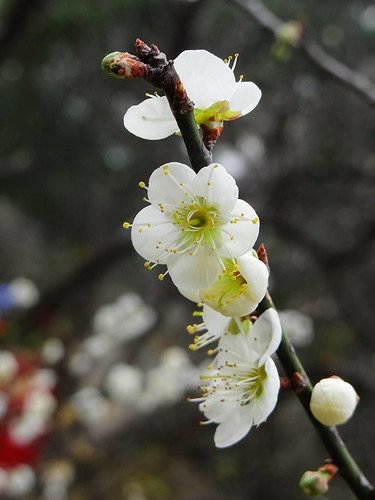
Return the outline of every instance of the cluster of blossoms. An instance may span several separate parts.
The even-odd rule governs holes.
[[[195,173],[189,166],[172,161],[158,168],[151,174],[148,185],[143,181],[138,184],[148,192],[145,200],[150,204],[138,213],[132,224],[125,222],[123,227],[131,229],[131,237],[135,250],[146,260],[145,267],[151,270],[158,265],[166,266],[166,271],[158,275],[161,281],[168,274],[183,296],[203,305],[203,311],[196,311],[195,316],[203,315],[203,323],[188,326],[188,332],[194,334],[193,351],[217,340],[218,346],[208,352],[215,356],[209,367],[209,372],[200,377],[209,384],[201,387],[202,397],[194,400],[200,402],[200,408],[208,420],[218,424],[215,436],[216,447],[230,446],[244,437],[252,426],[264,422],[275,406],[280,385],[277,369],[271,358],[281,339],[281,328],[277,313],[274,309],[267,310],[258,317],[253,313],[267,292],[269,271],[253,248],[259,234],[259,218],[252,206],[238,197],[238,188],[234,179],[221,164],[213,163]],[[253,82],[236,82],[233,72],[237,58],[232,66],[203,50],[183,52],[173,63],[188,94],[196,105],[194,116],[198,127],[221,130],[223,121],[235,119],[251,111],[258,103],[262,93]],[[147,139],[159,139],[179,131],[166,97],[151,96],[147,100],[127,111],[124,120],[125,127],[134,134]]]
[[[235,182],[222,165],[212,164],[203,168],[196,174],[186,165],[172,162],[156,169],[151,175],[148,186],[142,181],[140,186],[147,189],[147,201],[151,204],[140,211],[132,224],[124,223],[125,228],[132,227],[131,237],[135,249],[146,259],[145,266],[151,270],[157,265],[167,265],[167,271],[158,275],[161,280],[168,274],[181,293],[190,300],[204,303],[204,323],[188,326],[190,333],[197,333],[206,328],[207,332],[194,338],[193,348],[198,348],[220,338],[213,364],[215,371],[207,377],[213,381],[208,387],[201,388],[205,398],[200,407],[210,421],[220,424],[216,432],[215,442],[217,446],[229,446],[243,437],[251,427],[264,421],[275,406],[279,387],[279,377],[271,356],[277,348],[281,338],[281,327],[275,310],[267,310],[254,322],[251,316],[266,293],[268,282],[268,269],[252,248],[257,238],[259,230],[259,219],[253,208],[246,202],[238,198],[238,189]],[[235,428],[236,434],[230,433]]]
[[[132,223],[124,222],[124,229],[131,229],[131,237],[134,248],[145,260],[145,267],[150,270],[160,264],[167,269],[158,276],[161,281],[168,274],[182,295],[198,304],[203,310],[195,311],[194,315],[203,319],[201,323],[190,324],[187,329],[194,337],[190,349],[195,350],[217,342],[207,353],[214,357],[201,379],[207,383],[201,389],[201,398],[195,398],[207,419],[204,423],[218,423],[214,439],[217,447],[227,447],[241,440],[253,426],[265,421],[276,405],[280,384],[278,373],[272,358],[281,340],[282,330],[278,314],[273,308],[266,309],[261,315],[257,309],[268,289],[268,268],[253,248],[259,234],[259,219],[253,207],[238,197],[238,189],[234,178],[219,163],[212,163],[195,172],[188,166],[174,161],[158,167],[151,175],[147,186],[143,180],[138,184],[148,192],[144,200],[150,204],[139,212]],[[253,111],[261,97],[261,91],[254,83],[235,80],[234,71],[238,56],[223,61],[204,50],[188,50],[179,55],[173,63],[179,77],[174,92],[184,90],[195,105],[194,114],[195,124],[203,131],[203,143],[211,150],[222,131],[224,121],[231,121]],[[161,97],[156,93],[141,103],[130,108],[124,116],[124,125],[132,133],[144,139],[157,140],[179,132],[179,127],[166,96]],[[315,388],[311,404],[311,411],[318,420],[326,425],[345,422],[354,410],[357,401],[355,391],[348,389],[345,382],[330,381]],[[148,77],[152,69],[143,60],[126,53],[114,52],[103,59],[102,66],[108,73],[120,78]],[[307,333],[303,342],[307,344],[312,336],[312,324],[299,314],[297,331],[302,323]],[[162,56],[155,46],[149,47],[137,40],[140,55],[144,50],[161,60]],[[129,366],[121,371],[129,373]],[[336,396],[332,396],[332,385]]]

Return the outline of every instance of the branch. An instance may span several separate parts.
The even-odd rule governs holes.
[[[156,87],[164,91],[184,141],[193,169],[197,172],[203,167],[213,162],[210,152],[201,140],[194,116],[194,103],[190,100],[176,71],[172,60],[167,60],[166,56],[153,43],[150,47],[138,38],[135,43],[136,56],[125,52],[117,52],[110,54],[103,59],[102,66],[107,73],[118,78],[129,79],[142,77]]]
[[[290,48],[300,52],[318,68],[321,72],[334,79],[350,90],[355,93],[365,101],[374,107],[375,103],[375,84],[364,75],[351,69],[325,52],[312,38],[304,35],[293,43],[290,43]],[[281,36],[283,28],[288,24],[277,17],[271,12],[260,2],[256,0],[230,0],[231,3],[239,7],[266,31],[270,33],[277,39]]]

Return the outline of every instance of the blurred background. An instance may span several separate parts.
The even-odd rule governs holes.
[[[181,297],[167,279],[160,283],[155,272],[148,272],[131,246],[121,222],[131,219],[144,205],[138,183],[166,161],[188,161],[181,139],[174,136],[159,142],[145,141],[129,134],[121,124],[126,109],[154,90],[144,81],[123,81],[105,76],[100,67],[101,57],[117,49],[132,52],[136,36],[156,45],[172,59],[185,49],[204,48],[223,58],[239,52],[236,75],[255,82],[264,94],[256,110],[240,120],[227,124],[213,154],[237,179],[241,196],[255,207],[262,222],[260,239],[268,249],[271,268],[271,291],[283,322],[313,382],[335,373],[351,382],[362,398],[354,417],[342,430],[343,438],[371,481],[375,480],[374,452],[375,336],[374,270],[375,186],[375,120],[368,100],[328,76],[301,51],[295,51],[285,39],[272,37],[234,1],[132,0],[3,0],[0,4],[0,470],[0,493],[4,498],[166,500],[302,500],[298,482],[305,469],[317,469],[328,455],[293,394],[283,393],[269,420],[240,443],[226,450],[216,450],[213,443],[214,426],[199,427],[202,416],[186,396],[196,396],[201,368],[207,363],[204,353],[190,353],[186,324],[191,323],[194,305]],[[371,0],[333,0],[318,3],[307,0],[272,1],[263,4],[281,19],[310,34],[323,50],[370,79],[375,79],[375,6]],[[354,499],[340,478],[336,478],[326,499]]]

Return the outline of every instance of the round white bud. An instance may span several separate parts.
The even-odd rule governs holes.
[[[352,385],[333,375],[332,377],[323,379],[314,386],[310,402],[310,410],[316,419],[323,424],[329,426],[344,424],[352,415],[357,405],[359,398]]]

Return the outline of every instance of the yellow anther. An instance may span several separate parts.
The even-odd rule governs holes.
[[[210,356],[214,354],[214,350],[213,349],[209,349],[207,352],[207,355]],[[207,368],[210,369],[213,367],[210,365],[209,364]]]
[[[193,334],[195,333],[195,330],[193,325],[187,325],[186,328],[187,332],[192,335]]]
[[[210,186],[211,186],[211,182],[207,182],[207,185]]]
[[[130,223],[128,222],[124,222],[123,225],[124,230],[125,229],[129,229],[130,225]]]
[[[146,184],[145,186],[145,182],[142,181],[141,180],[138,184],[140,188],[145,188]]]
[[[194,344],[190,344],[189,347],[190,350],[195,351],[198,349],[196,345]]]
[[[235,53],[234,55],[237,59],[239,57],[239,53]]]
[[[197,307],[203,307],[203,302],[198,302],[197,305]]]
[[[191,314],[196,317],[198,316],[202,316],[203,314],[203,312],[201,311],[195,311]]]
[[[256,217],[250,221],[254,224],[257,224],[259,221],[259,219],[260,218]]]
[[[158,277],[159,280],[162,281],[163,281],[165,276],[163,275],[165,274],[159,274]]]
[[[150,261],[145,261],[144,266],[144,267],[148,268],[151,264]]]

